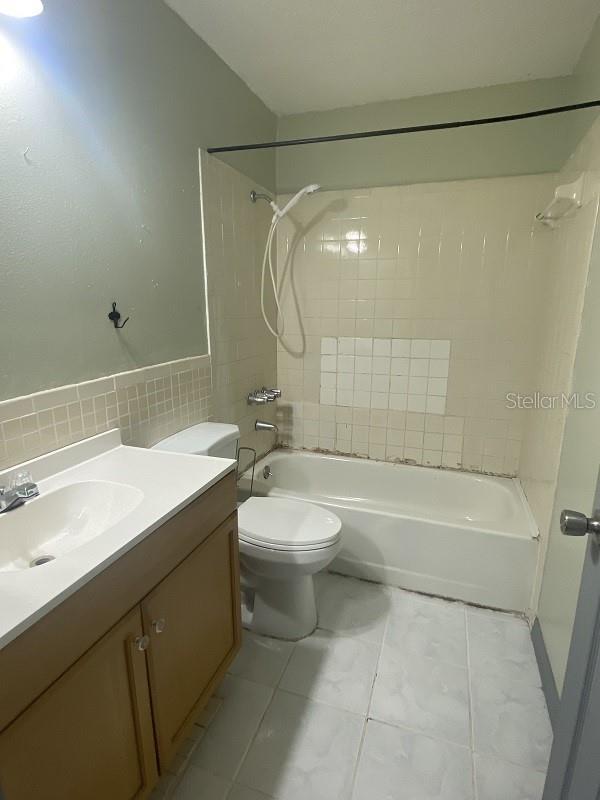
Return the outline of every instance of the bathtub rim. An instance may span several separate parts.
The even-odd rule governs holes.
[[[441,524],[459,530],[473,530],[485,534],[502,536],[519,540],[540,540],[540,533],[519,478],[450,468],[373,459],[357,456],[284,447],[276,447],[264,454],[255,463],[255,484],[256,482],[256,473],[266,465],[265,461],[273,456],[298,455],[305,457],[348,462],[359,462],[375,466],[398,467],[407,467],[454,474],[461,474],[475,478],[486,478],[501,482],[510,482],[516,492],[527,523],[527,533],[513,533],[487,527],[474,523],[467,526],[463,523],[440,519]],[[314,498],[314,502],[349,509],[355,509],[367,514],[378,514],[390,517],[398,517],[417,520],[421,522],[432,522],[429,518],[417,514],[409,513],[404,514],[380,508],[362,508],[343,502],[348,498],[340,498],[332,495],[326,496],[294,493],[282,490],[276,496],[297,499],[303,498],[309,502]],[[245,480],[249,485],[252,472],[251,467],[240,474],[240,481]]]

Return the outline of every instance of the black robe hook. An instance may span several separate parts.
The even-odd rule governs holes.
[[[109,321],[113,322],[115,329],[120,329],[124,328],[129,319],[129,316],[124,320],[122,324],[119,324],[119,320],[121,319],[121,314],[116,308],[116,302],[112,302],[112,311],[108,315]]]

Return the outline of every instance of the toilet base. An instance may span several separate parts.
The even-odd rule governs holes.
[[[263,577],[255,578],[256,586],[252,591],[246,586],[242,594],[242,625],[253,632],[270,637],[294,641],[304,638],[313,633],[317,626],[317,614],[313,575],[302,575],[294,579],[276,580]]]

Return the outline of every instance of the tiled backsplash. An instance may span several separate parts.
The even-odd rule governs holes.
[[[543,308],[555,256],[556,232],[536,223],[534,214],[550,200],[557,180],[554,174],[316,193],[297,205],[279,226],[278,259],[286,334],[278,349],[278,378],[286,400],[281,440],[284,445],[338,450],[372,457],[453,466],[508,475],[517,474],[524,421],[521,411],[507,408],[506,393],[533,391],[542,341],[546,335]],[[393,375],[391,341],[449,342],[448,376],[416,374],[432,368],[415,355],[413,375]],[[328,349],[378,341],[381,355],[371,355],[371,383],[356,370],[358,355],[354,354],[354,378],[349,377],[352,353],[321,353],[323,339]]]
[[[443,415],[445,411],[449,368],[450,340],[404,339],[395,339],[360,337],[322,337],[321,342],[321,367],[320,404],[387,410],[423,412]]]
[[[5,468],[115,427],[121,427],[123,443],[140,446],[149,446],[184,427],[209,419],[211,412],[211,369],[209,356],[200,356],[164,363],[0,402],[0,467]]]

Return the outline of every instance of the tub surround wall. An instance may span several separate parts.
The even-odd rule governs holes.
[[[286,321],[286,334],[278,346],[278,378],[284,391],[282,445],[353,453],[374,458],[466,469],[513,476],[518,472],[523,429],[523,412],[507,407],[506,393],[533,391],[545,301],[556,233],[535,221],[535,213],[547,203],[557,182],[555,176],[526,176],[522,177],[318,193],[302,201],[279,227],[278,264]],[[445,414],[386,407],[382,397],[368,406],[321,403],[321,341],[330,339],[353,341],[444,340],[451,342]]]
[[[263,406],[247,406],[246,397],[252,389],[277,385],[277,361],[275,340],[265,326],[260,309],[260,270],[272,212],[265,202],[252,203],[249,196],[252,189],[262,192],[266,190],[241,173],[201,151],[201,172],[207,289],[213,374],[213,407],[215,420],[238,424],[241,434],[241,445],[255,448],[260,453],[266,452],[274,444],[274,435],[253,430],[257,417],[275,423],[276,410],[274,402]],[[273,301],[269,296],[266,309],[273,319]]]
[[[188,358],[122,373],[0,402],[0,469],[5,468],[119,426],[124,444],[148,447],[165,437],[190,425],[210,419],[211,406],[211,373],[209,356]]]
[[[541,330],[539,356],[535,376],[535,386],[542,396],[559,397],[572,391],[573,371],[589,268],[592,242],[597,221],[600,178],[597,159],[600,152],[600,124],[597,122],[557,177],[557,184],[571,182],[584,173],[583,207],[574,215],[561,221],[554,233],[556,255],[548,264],[548,287]],[[551,517],[567,409],[558,404],[554,408],[525,410],[525,430],[519,474],[527,497],[542,535],[542,547],[544,551]]]
[[[531,444],[527,442],[525,452],[531,451],[526,463],[527,471],[523,484],[535,513],[541,519],[542,544],[547,550],[541,581],[538,616],[541,630],[558,690],[562,689],[578,595],[586,544],[585,538],[562,536],[558,519],[561,508],[569,507],[591,512],[599,459],[596,445],[600,428],[600,405],[596,408],[549,415],[550,438],[542,423],[549,412],[537,412],[537,426],[531,426]],[[584,172],[584,206],[573,218],[562,222],[559,235],[561,240],[560,281],[563,291],[554,302],[555,347],[563,353],[559,368],[568,382],[567,391],[593,392],[598,403],[600,388],[596,370],[599,314],[598,194],[600,190],[600,122],[595,123],[565,167],[562,183]],[[560,463],[555,452],[561,444]]]

